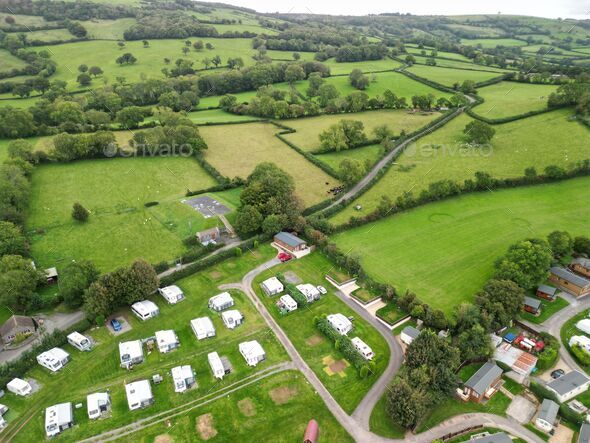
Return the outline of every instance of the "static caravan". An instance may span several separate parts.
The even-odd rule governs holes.
[[[152,404],[154,400],[150,384],[148,380],[140,380],[125,385],[125,387],[128,403],[129,409],[133,411],[137,409],[144,408]]]
[[[161,353],[166,353],[171,351],[179,347],[180,343],[178,337],[173,330],[163,330],[161,331],[156,331],[155,335],[158,348]]]
[[[216,335],[216,331],[214,325],[209,317],[202,317],[191,320],[191,327],[197,339],[200,340],[211,337],[213,337]]]
[[[371,360],[374,358],[374,354],[371,348],[363,341],[358,337],[353,337],[351,341],[356,350],[367,360]]]
[[[136,364],[142,363],[144,361],[143,346],[141,340],[133,340],[135,341],[119,342],[120,364],[121,366],[127,369]]]
[[[279,280],[277,277],[272,277],[262,282],[261,286],[264,292],[269,296],[275,295],[283,292],[284,288],[283,284]]]
[[[277,303],[277,306],[281,309],[286,311],[287,312],[291,312],[297,310],[298,306],[296,301],[293,299],[291,295],[287,294],[283,295],[283,297],[282,295]]]
[[[92,349],[92,344],[89,338],[76,331],[74,331],[67,336],[68,343],[77,349],[81,351],[88,351]]]
[[[261,345],[255,340],[251,341],[245,342],[239,344],[239,350],[249,366],[256,366],[260,362],[264,361],[266,357],[263,349]]]
[[[353,326],[351,321],[347,317],[340,313],[335,314],[327,315],[327,320],[331,327],[335,330],[341,335],[346,335],[352,330]]]
[[[109,411],[111,407],[111,403],[109,393],[105,392],[100,392],[87,395],[87,411],[89,419],[95,419],[99,418]]]
[[[73,416],[72,404],[68,402],[55,405],[46,408],[45,417],[45,430],[47,437],[52,437],[73,426],[74,423]]]
[[[307,283],[308,284],[300,284],[295,287],[305,296],[308,303],[311,303],[315,301],[320,299],[321,295],[317,287],[311,284]]]
[[[8,391],[20,396],[26,396],[32,393],[32,386],[26,381],[19,378],[15,378],[6,384],[6,386]]]
[[[535,422],[535,426],[543,431],[548,433],[552,431],[558,422],[557,417],[559,410],[559,405],[553,401],[549,399],[544,399],[542,403]]]
[[[37,357],[37,361],[40,365],[45,367],[51,371],[56,372],[63,368],[67,364],[69,360],[69,355],[67,352],[60,348],[55,347],[38,355]]]
[[[225,374],[225,370],[222,362],[217,352],[212,352],[208,354],[208,361],[212,371],[215,378],[222,379]]]
[[[143,321],[150,319],[159,315],[159,309],[157,305],[153,302],[149,300],[144,300],[135,303],[131,305],[131,309],[134,314]]]
[[[179,287],[175,285],[170,285],[172,286],[167,286],[163,288],[158,289],[159,292],[169,304],[175,304],[181,301],[185,298],[183,291]]]
[[[196,381],[195,375],[193,370],[190,365],[184,365],[172,368],[171,373],[173,379],[175,392],[180,393],[185,391],[194,385]]]
[[[224,292],[222,293],[210,298],[208,304],[209,308],[215,311],[219,312],[224,310],[234,305],[234,300],[228,292]]]
[[[229,310],[222,313],[222,319],[224,323],[228,329],[233,329],[239,325],[243,323],[244,318],[240,311],[236,310]]]

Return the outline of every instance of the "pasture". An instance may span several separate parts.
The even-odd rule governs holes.
[[[558,183],[467,195],[445,201],[430,204],[360,227],[335,235],[332,239],[341,249],[360,256],[365,270],[376,279],[396,285],[399,294],[408,289],[414,291],[422,301],[449,314],[460,302],[473,300],[475,294],[493,274],[495,259],[505,253],[507,247],[516,241],[532,237],[544,237],[553,230],[567,230],[573,235],[589,235],[587,220],[590,215],[590,208],[586,203],[590,197],[590,178],[579,178]]]
[[[380,110],[378,111],[367,111],[359,113],[349,114],[333,114],[286,121],[286,125],[296,130],[297,132],[283,135],[285,138],[302,149],[308,151],[313,151],[319,149],[320,145],[319,138],[320,133],[341,120],[354,120],[363,122],[366,136],[370,139],[374,138],[373,129],[379,126],[386,125],[397,135],[404,129],[407,133],[412,132],[438,117],[441,114],[437,112],[429,113],[413,113],[406,110]]]
[[[301,155],[274,136],[280,129],[273,125],[265,123],[247,123],[245,124],[201,127],[200,132],[209,147],[205,152],[205,158],[223,174],[230,177],[239,177],[246,178],[259,163],[267,161],[273,162],[292,176],[295,182],[296,192],[306,206],[311,206],[329,197],[329,189],[339,185],[339,181],[326,173],[308,161]]]
[[[438,67],[442,67],[460,69],[466,69],[493,72],[504,73],[508,71],[495,67],[476,64],[470,61],[466,62],[458,60],[450,60],[438,58],[435,57],[436,65]],[[432,57],[427,56],[423,56],[415,55],[416,63],[427,65],[427,59]]]
[[[326,282],[325,275],[335,265],[319,252],[315,252],[310,255],[272,268],[257,277],[254,284],[257,294],[279,325],[283,329],[306,362],[346,412],[351,413],[386,367],[389,359],[389,352],[387,344],[381,335],[369,324],[338,298],[333,287]],[[354,328],[349,337],[358,336],[370,346],[375,353],[376,373],[367,379],[360,378],[357,370],[351,365],[342,368],[342,372],[330,374],[326,369],[326,357],[330,357],[337,362],[344,358],[335,348],[333,343],[316,328],[313,321],[316,315],[341,313],[348,317],[354,316]],[[277,273],[293,272],[304,283],[325,285],[328,293],[306,308],[301,308],[285,316],[281,316],[276,305],[279,295],[268,297],[259,286],[262,281],[277,274]]]
[[[478,46],[480,45],[483,48],[494,48],[497,46],[505,46],[509,47],[518,46],[526,46],[527,42],[526,41],[509,38],[482,38],[478,39],[461,39],[461,44],[465,45]]]
[[[41,16],[24,15],[18,14],[11,14],[3,12],[0,12],[0,29],[7,30],[11,30],[11,25],[5,22],[6,17],[11,17],[15,19],[15,26],[37,27],[46,26],[51,23],[47,21]]]
[[[188,118],[197,125],[201,125],[211,123],[226,123],[243,121],[255,119],[257,118],[251,116],[245,115],[238,115],[226,112],[220,109],[212,109],[208,110],[196,111],[188,113]]]
[[[430,56],[431,52],[434,48],[425,47],[421,49],[417,47],[419,46],[407,44],[409,45],[405,45],[406,50],[408,54],[417,55]],[[456,53],[452,52],[441,51],[437,51],[437,57],[440,57],[454,59],[459,61],[463,61],[471,63],[472,61],[471,59],[461,54]],[[421,51],[425,51],[424,55]],[[403,59],[403,55],[399,55],[402,57]]]
[[[205,219],[187,205],[180,202],[187,190],[198,190],[214,185],[215,181],[192,158],[170,157],[137,157],[80,161],[64,164],[53,164],[38,166],[34,171],[31,188],[30,209],[26,227],[32,246],[32,254],[41,266],[60,266],[69,261],[83,258],[90,259],[103,271],[109,271],[141,257],[152,263],[175,258],[185,250],[182,240],[202,228],[217,224],[217,219]],[[82,223],[72,220],[71,209],[74,202],[79,202],[91,212],[89,221]],[[153,201],[160,202],[154,206],[145,208],[144,204]]]
[[[115,40],[122,40],[124,31],[131,27],[136,21],[134,18],[120,18],[122,19],[110,20],[102,20],[96,19],[80,22],[87,29],[89,38],[92,39]]]
[[[476,82],[476,83],[485,81],[500,76],[500,73],[482,71],[478,70],[455,69],[451,68],[426,66],[424,65],[414,65],[407,69],[410,72],[421,77],[431,80],[451,88],[456,83],[461,83],[466,80],[471,80]]]
[[[26,63],[22,60],[14,56],[4,49],[0,49],[0,59],[2,60],[2,64],[0,66],[0,71],[2,73],[11,71],[13,69],[19,69],[25,67]]]
[[[27,37],[28,41],[38,41],[50,43],[59,41],[68,40],[75,38],[67,29],[63,28],[64,29],[55,29],[34,31],[25,33]]]
[[[395,60],[387,58],[379,60],[375,60],[354,62],[336,62],[336,59],[331,58],[322,63],[330,67],[330,71],[331,75],[336,75],[349,74],[354,69],[359,69],[365,72],[376,72],[389,70],[393,70],[402,66],[402,64]]]
[[[342,160],[347,159],[360,161],[364,165],[373,165],[380,157],[382,153],[382,146],[378,144],[371,145],[342,151],[315,155],[314,156],[337,171]]]
[[[557,86],[551,85],[538,85],[525,83],[509,82],[502,82],[485,87],[478,90],[478,95],[484,98],[485,102],[477,106],[474,111],[479,115],[491,119],[507,117],[547,108],[547,102],[549,95],[557,89]]]
[[[525,168],[533,166],[540,172],[548,165],[558,165],[563,167],[572,162],[590,158],[587,143],[590,132],[586,127],[574,121],[568,121],[572,113],[567,108],[495,126],[496,133],[492,141],[491,149],[465,146],[463,140],[463,129],[472,119],[465,114],[457,117],[433,133],[420,139],[414,144],[408,147],[396,162],[374,186],[345,209],[334,216],[332,222],[341,223],[352,217],[369,213],[377,207],[382,196],[386,195],[394,200],[408,190],[417,195],[431,183],[445,179],[460,182],[473,177],[476,171],[485,171],[498,178],[523,176]],[[357,211],[352,208],[359,203],[362,207],[362,211]]]

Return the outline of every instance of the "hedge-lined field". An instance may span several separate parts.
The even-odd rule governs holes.
[[[26,36],[29,41],[41,41],[49,43],[52,42],[69,40],[75,38],[68,30],[64,28],[56,29],[34,31],[25,33]]]
[[[27,227],[32,244],[32,254],[40,266],[49,267],[84,258],[91,259],[103,271],[108,271],[142,257],[153,263],[174,258],[186,250],[182,240],[202,227],[207,227],[216,224],[216,219],[205,219],[196,211],[180,202],[187,189],[196,190],[214,186],[215,182],[192,158],[169,157],[149,158],[145,157],[91,160],[36,166],[32,179],[30,206]],[[76,222],[71,216],[73,202],[79,202],[92,212],[87,223]],[[146,208],[144,203],[158,200],[159,205]]]
[[[116,39],[123,39],[123,33],[133,25],[137,20],[133,18],[121,18],[114,20],[100,20],[96,19],[79,22],[88,30],[88,37],[92,39],[107,39],[111,40]]]
[[[406,191],[412,191],[416,196],[431,183],[447,179],[460,182],[473,177],[476,171],[485,171],[499,178],[523,176],[525,167],[534,166],[539,173],[548,165],[566,166],[571,162],[590,158],[587,143],[590,132],[588,128],[574,121],[569,121],[572,112],[566,108],[528,118],[494,126],[496,133],[492,141],[492,148],[471,148],[463,146],[463,129],[472,119],[466,115],[461,115],[433,133],[420,139],[403,153],[396,162],[376,184],[345,209],[334,216],[331,221],[338,223],[346,221],[352,216],[358,216],[369,213],[377,207],[383,194],[394,200]],[[358,204],[362,205],[362,211],[357,211],[352,207]]]
[[[434,308],[439,308],[448,314],[459,302],[472,300],[474,295],[493,274],[493,264],[496,258],[503,254],[508,246],[516,241],[534,236],[545,236],[552,230],[566,230],[575,235],[589,235],[587,219],[590,215],[590,178],[579,178],[558,183],[473,194],[431,204],[335,235],[331,238],[341,249],[360,256],[365,270],[375,279],[393,284],[402,292],[407,288],[415,292],[420,299]]]
[[[526,46],[528,42],[520,40],[508,38],[496,38],[498,39],[490,38],[491,39],[484,38],[479,39],[461,39],[461,44],[475,46],[480,45],[484,48],[494,48],[499,45],[504,46]]]
[[[4,49],[0,49],[0,60],[2,60],[2,64],[0,66],[0,72],[8,72],[14,69],[20,69],[28,65],[24,61],[14,56]]]
[[[368,163],[373,164],[379,159],[383,149],[380,144],[375,144],[353,149],[338,151],[340,152],[332,152],[324,154],[317,154],[316,157],[337,171],[341,162],[345,159],[359,160],[364,165]]]
[[[402,63],[392,59],[387,58],[380,60],[376,60],[353,62],[337,62],[334,58],[330,58],[323,63],[330,67],[330,71],[332,75],[349,74],[354,69],[359,69],[365,72],[373,72],[391,70],[401,67]]]
[[[447,68],[441,67],[434,67],[422,65],[414,65],[406,70],[421,77],[431,80],[446,86],[451,87],[456,83],[461,83],[466,80],[471,80],[477,83],[489,80],[496,77],[498,77],[502,74],[498,73],[472,70]]]

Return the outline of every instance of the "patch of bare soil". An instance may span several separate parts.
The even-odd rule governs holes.
[[[173,438],[170,435],[166,434],[155,436],[154,443],[171,443],[173,442]]]
[[[238,408],[243,415],[247,417],[251,417],[255,415],[256,415],[256,407],[252,400],[250,398],[246,398],[241,400],[237,403]]]
[[[196,422],[196,429],[199,435],[202,440],[208,440],[216,436],[218,433],[213,424],[213,417],[211,413],[207,413],[197,417]]]
[[[326,340],[321,336],[316,334],[311,336],[306,340],[306,344],[311,347],[314,347],[324,342]]]
[[[281,405],[286,403],[298,393],[296,388],[286,386],[275,388],[268,392],[273,402],[277,405]]]

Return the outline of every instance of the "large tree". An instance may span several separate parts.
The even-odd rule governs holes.
[[[25,255],[28,251],[28,245],[20,227],[8,221],[0,221],[0,256],[9,255]]]
[[[488,281],[482,290],[476,295],[476,304],[479,306],[486,323],[493,332],[509,324],[518,314],[523,305],[525,293],[524,289],[512,281],[508,280],[497,280],[493,279]]]
[[[490,142],[494,135],[496,131],[488,124],[484,122],[477,120],[473,120],[465,126],[464,130],[465,138],[467,142],[476,144],[480,145],[485,144]]]
[[[520,286],[525,289],[530,289],[540,283],[546,278],[549,267],[552,261],[552,252],[550,247],[547,242],[541,239],[528,239],[511,245],[507,253],[496,262],[496,278],[504,280],[511,280]]]
[[[84,291],[93,283],[97,280],[100,274],[98,270],[93,263],[87,260],[82,260],[69,263],[60,271],[60,279],[59,292],[66,305],[73,308],[80,307],[83,303],[83,299]]]
[[[567,231],[553,231],[548,235],[547,240],[552,251],[555,257],[561,258],[570,255],[573,251],[574,241],[571,236]]]
[[[27,309],[31,309],[38,308],[38,304],[39,298],[35,291],[38,285],[42,283],[44,279],[44,274],[38,271],[33,267],[30,259],[24,258],[18,255],[5,255],[0,260],[0,301],[3,305],[8,306],[18,311],[23,311]]]

